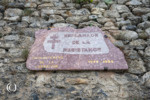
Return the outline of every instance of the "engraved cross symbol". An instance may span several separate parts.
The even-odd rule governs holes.
[[[58,36],[54,35],[50,37],[52,40],[49,40],[48,43],[52,43],[52,45],[51,49],[55,49],[55,43],[59,43],[61,41],[56,39],[58,39]]]

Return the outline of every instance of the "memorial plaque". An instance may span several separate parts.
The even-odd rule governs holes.
[[[31,70],[106,70],[104,69],[111,70],[128,69],[128,66],[125,60],[124,55],[120,50],[120,49],[114,46],[103,32],[97,27],[89,27],[81,29],[74,29],[70,27],[66,27],[68,28],[53,28],[50,30],[45,30],[47,29],[37,31],[35,34],[36,39],[31,49],[26,63],[27,67]]]

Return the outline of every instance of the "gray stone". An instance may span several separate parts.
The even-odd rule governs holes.
[[[10,48],[8,52],[8,55],[11,57],[21,57],[22,55],[22,51],[24,50],[17,48]]]
[[[24,8],[24,3],[18,3],[12,2],[8,4],[8,7],[11,8]]]
[[[111,76],[113,80],[115,80],[118,84],[123,85],[127,84],[129,81],[128,81],[126,76],[125,75],[115,74]]]
[[[11,33],[12,29],[12,28],[8,26],[3,26],[5,27],[0,27],[0,32],[2,35],[6,35],[10,33]]]
[[[69,12],[71,16],[79,16],[90,15],[90,13],[88,9],[83,8],[79,10],[70,10]]]
[[[38,28],[23,28],[19,31],[22,33],[27,36],[35,37],[33,36],[35,36],[35,32],[40,29]]]
[[[138,23],[138,28],[145,29],[149,28],[150,26],[150,22],[148,21],[144,21],[146,22],[143,22],[139,24]]]
[[[115,10],[106,10],[104,13],[104,17],[116,18],[120,17],[119,13]]]
[[[12,17],[4,17],[5,20],[14,21],[19,21],[20,19],[20,17],[19,16],[16,16]]]
[[[41,15],[42,17],[48,15],[59,14],[63,14],[67,11],[65,10],[59,10],[48,8],[44,8],[42,9],[41,10]]]
[[[72,17],[68,17],[66,20],[67,23],[74,24],[78,24],[84,21],[87,21],[88,19],[88,17],[86,16],[74,16]]]
[[[28,16],[24,16],[23,18],[22,16],[22,21],[25,22],[31,23],[30,22],[30,17]]]
[[[0,12],[4,12],[5,10],[5,6],[0,5]]]
[[[6,52],[5,49],[0,49],[0,58],[3,58]]]
[[[147,45],[150,46],[150,39],[147,39]]]
[[[37,17],[30,17],[30,23],[32,24],[28,25],[33,28],[46,28],[47,26],[48,24],[49,26],[49,22],[41,18]]]
[[[145,55],[144,53],[145,56],[150,57],[150,46],[148,46],[145,50]]]
[[[132,0],[128,2],[127,1],[126,5],[137,6],[141,5],[142,3],[140,1],[136,0]]]
[[[20,36],[21,40],[19,41],[23,41],[25,42],[20,42],[20,47],[22,47],[24,49],[29,48],[30,50],[30,48],[34,42],[34,38],[29,36],[25,36],[24,35]]]
[[[144,51],[142,50],[138,50],[138,54],[141,56],[144,56]]]
[[[120,13],[123,13],[130,12],[129,8],[126,6],[124,5],[114,4],[111,6],[111,10],[116,10]]]
[[[39,17],[40,15],[40,11],[34,11],[32,14],[33,17]]]
[[[111,22],[107,22],[103,25],[106,27],[108,27],[115,26],[113,22],[109,21]]]
[[[133,40],[138,38],[138,34],[136,32],[132,31],[122,31],[119,38],[123,40]]]
[[[70,7],[68,8],[72,9],[77,5],[74,3],[68,3],[67,2],[66,7]]]
[[[150,72],[145,73],[142,77],[142,79],[143,85],[144,83],[146,87],[150,88]]]
[[[140,32],[142,33],[137,33],[139,34],[139,38],[142,39],[146,39],[150,38],[150,35],[149,34],[145,32]]]
[[[115,40],[114,45],[120,48],[123,48],[124,46],[123,42],[119,40],[117,41],[116,42]]]
[[[122,18],[127,19],[129,17],[134,17],[134,15],[130,12],[125,12],[127,13],[122,13],[121,16]]]
[[[63,23],[56,23],[52,26],[57,27],[71,27],[75,28],[77,27],[73,24]]]
[[[140,49],[144,49],[145,48],[147,44],[145,40],[141,39],[136,39],[138,40],[134,40],[129,43],[129,46],[132,48]]]
[[[54,2],[54,6],[59,7],[57,8],[61,8],[65,7],[64,3],[62,2]]]
[[[53,3],[46,3],[38,5],[38,9],[40,9],[48,7],[53,7],[54,6]]]
[[[129,82],[138,83],[141,81],[137,75],[135,75],[128,73],[126,73],[124,74]]]
[[[98,18],[97,21],[101,24],[105,24],[107,22],[112,21],[112,20],[108,18],[102,17],[103,18]]]
[[[18,41],[19,40],[19,36],[17,35],[6,35],[8,36],[4,36],[4,40],[14,41]]]
[[[149,88],[150,88],[150,78],[149,80],[145,82],[145,86]]]
[[[0,14],[0,19],[4,18],[3,17],[3,14],[1,12]]]
[[[91,10],[91,13],[95,15],[99,15],[101,13],[105,11],[105,9],[97,7],[93,7]]]
[[[135,8],[134,7],[133,12],[135,15],[140,15],[138,16],[143,15],[149,13],[150,13],[150,8],[146,8],[142,7],[144,8]]]
[[[83,28],[89,26],[95,26],[100,27],[102,26],[98,23],[94,21],[87,21],[89,22],[84,22],[79,24],[79,28]]]
[[[142,21],[141,17],[137,16],[127,16],[129,20],[130,20],[132,25],[136,25],[142,22]]]
[[[109,7],[103,2],[99,2],[97,6],[96,7],[107,9]]]
[[[11,66],[9,66],[11,71],[14,71],[18,73],[29,73],[29,70],[26,68],[24,67],[26,66],[25,63],[19,63]],[[18,80],[17,79],[17,81],[18,81]]]
[[[6,10],[5,13],[5,17],[9,17],[20,16],[23,14],[23,10],[15,8],[10,8]]]
[[[6,25],[6,21],[2,20],[0,20],[0,27],[1,27]]]
[[[12,42],[4,42],[0,41],[0,47],[6,49],[10,48],[14,48],[15,46],[16,45]]]
[[[149,61],[146,65],[148,71],[150,71],[150,64]]]
[[[59,2],[61,0],[43,0],[41,1],[45,3],[46,1],[46,3],[49,2]]]
[[[18,29],[23,28],[24,28],[28,27],[28,23],[26,22],[21,22],[19,23],[18,23],[17,27]]]
[[[91,3],[89,4],[84,4],[82,7],[89,9],[95,8],[95,5]],[[79,7],[75,6],[76,8],[80,8],[80,4],[77,6]]]
[[[35,3],[26,3],[25,6],[27,8],[36,8],[37,6],[37,4]]]
[[[144,62],[141,60],[131,60],[131,62],[130,60],[128,64],[129,66],[128,72],[130,73],[137,74],[141,74],[145,72],[146,72],[146,70],[144,66]]]
[[[134,60],[138,60],[139,59],[139,55],[138,55],[137,51],[133,50],[124,50],[124,52],[127,58]]]
[[[117,0],[117,3],[120,4],[124,4],[128,1],[130,0]]]
[[[48,22],[53,23],[59,23],[57,22],[61,23],[65,21],[63,17],[58,15],[50,15],[49,18]]]
[[[145,31],[150,38],[150,28],[147,28]]]
[[[97,19],[99,17],[96,15],[91,15],[90,14],[89,19]]]
[[[72,1],[70,0],[61,0],[65,3],[70,3]]]
[[[20,17],[23,13],[23,11],[19,9],[14,8],[10,9],[10,8],[5,11],[5,15],[4,19],[6,20],[15,21],[19,21],[20,19]]]
[[[150,13],[147,14],[142,16],[142,21],[146,21],[150,20]]]
[[[130,20],[124,20],[126,21],[123,20],[119,22],[117,22],[118,27],[119,26],[120,27],[124,26],[131,25],[131,24]]]
[[[135,31],[136,30],[136,26],[134,25],[130,25],[126,26],[126,29],[129,30]]]

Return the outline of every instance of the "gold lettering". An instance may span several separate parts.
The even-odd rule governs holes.
[[[38,61],[41,63],[39,64],[44,64],[44,62],[42,61]]]
[[[99,61],[96,61],[96,63],[99,63]]]
[[[113,59],[112,61],[111,59],[111,63],[114,63]]]

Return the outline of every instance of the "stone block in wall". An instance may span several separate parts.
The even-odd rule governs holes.
[[[12,2],[8,4],[8,7],[11,8],[19,8],[23,9],[24,7],[24,3],[20,3]]]
[[[58,23],[65,22],[64,18],[62,16],[56,15],[50,15],[49,18],[48,22],[51,23],[57,23],[60,22]]]
[[[35,3],[26,3],[25,6],[27,8],[36,8],[37,6],[37,4]]]
[[[73,9],[74,8],[76,4],[74,3],[68,3],[67,2],[66,7],[70,7],[68,8]]]
[[[130,0],[117,0],[117,3],[120,4],[124,4]]]
[[[125,5],[113,4],[110,9],[112,10],[116,10],[120,13],[125,13],[130,12],[129,8]]]
[[[97,7],[93,7],[91,10],[91,14],[99,15],[100,13],[104,13],[105,11],[105,9]]]
[[[77,28],[74,24],[62,23],[56,23],[52,26],[55,27],[70,27]]]
[[[100,2],[95,6],[97,7],[105,9],[109,8],[108,7],[105,3],[106,2]]]
[[[83,8],[79,10],[75,10],[73,9],[68,12],[68,14],[71,16],[79,16],[90,15],[90,11],[88,10],[89,9]]]
[[[66,20],[67,23],[75,24],[76,25],[85,21],[88,21],[88,16],[71,16],[73,17],[68,17]]]
[[[120,17],[120,14],[115,10],[106,10],[104,13],[104,17],[116,18]]]
[[[138,7],[139,8],[134,8],[133,10],[133,14],[140,16],[140,15],[144,15],[145,14],[150,13],[150,8]]]
[[[66,10],[59,10],[55,9],[45,8],[46,9],[42,9],[41,12],[41,16],[43,17],[47,15],[60,14],[62,14],[66,12]]]
[[[55,5],[52,3],[46,3],[38,5],[38,9],[46,8],[49,7],[53,7]]]
[[[42,2],[60,2],[60,0],[42,0]]]
[[[7,24],[6,21],[2,20],[0,20],[0,27],[5,26]]]
[[[39,28],[24,28],[19,31],[24,34],[26,36],[34,37],[35,36],[35,32],[39,30]]]
[[[84,22],[79,24],[79,28],[83,28],[89,26],[95,26],[100,27],[102,26],[98,23],[94,21],[87,21],[89,22]]]
[[[4,18],[3,17],[3,14],[1,12],[0,14],[0,19]]]
[[[8,49],[9,48],[14,48],[15,47],[15,43],[11,41],[6,42],[2,41],[0,41],[0,48]]]
[[[63,1],[61,2],[68,3],[72,2],[72,0],[61,0]]]
[[[54,6],[60,8],[64,8],[65,6],[66,5],[62,2],[54,2]]]
[[[0,58],[4,58],[5,57],[5,53],[6,53],[5,49],[0,49]]]
[[[4,19],[6,20],[13,21],[19,21],[20,20],[20,16],[24,15],[23,14],[23,10],[15,8],[10,8],[6,10],[5,11],[4,15],[5,15]]]

